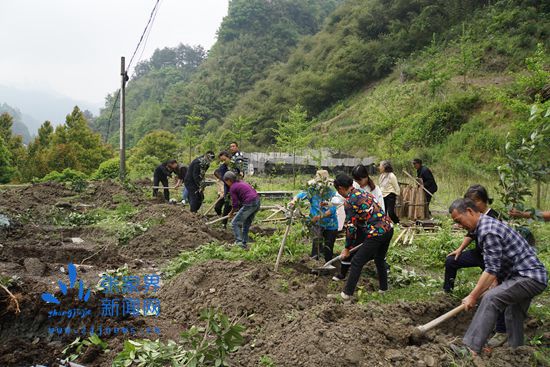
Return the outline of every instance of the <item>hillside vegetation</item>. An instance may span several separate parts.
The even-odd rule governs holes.
[[[176,132],[189,122],[195,121],[188,116],[197,116],[204,123],[211,119],[211,128],[215,129],[222,123],[241,95],[250,89],[258,80],[262,80],[270,66],[278,62],[284,62],[303,36],[314,34],[319,30],[326,16],[333,11],[340,0],[232,0],[229,5],[229,10],[217,33],[219,39],[208,53],[208,58],[203,48],[184,45],[156,51],[150,61],[141,62],[128,85],[127,101],[129,145],[133,145],[148,132],[159,128]],[[112,109],[116,94],[107,96],[106,105],[99,117],[93,124],[94,128],[105,136],[110,141],[116,144],[118,117],[117,108]]]
[[[278,149],[298,151],[305,147],[329,148],[336,152],[393,160],[398,169],[416,155],[431,165],[450,171],[495,178],[496,168],[503,161],[506,138],[514,145],[543,123],[544,119],[529,119],[531,106],[537,102],[543,110],[549,106],[550,3],[543,1],[527,0],[474,1],[446,0],[389,1],[385,0],[271,0],[233,0],[219,29],[217,43],[207,52],[199,46],[182,45],[156,50],[150,60],[139,62],[127,88],[127,131],[130,179],[148,175],[159,161],[173,157],[188,162],[200,151],[225,148],[230,140],[239,140],[245,151]],[[116,177],[117,162],[112,150],[99,141],[99,137],[80,127],[91,145],[84,146],[64,131],[77,131],[69,126],[54,131],[51,123],[45,123],[35,140],[26,147],[10,135],[14,119],[5,116],[3,149],[11,152],[3,157],[3,181],[24,181],[45,176],[49,171],[69,168],[91,173],[102,163],[101,177]],[[77,110],[66,117],[88,125],[114,147],[118,145],[118,106],[116,92],[107,96],[105,107],[97,118]],[[296,125],[293,115],[300,116],[300,147],[291,139],[289,144],[281,144],[277,135],[285,125]],[[28,169],[28,161],[40,162],[35,169]]]
[[[548,82],[549,6],[545,1],[505,0],[495,2],[423,0],[408,1],[350,0],[343,2],[331,13],[337,2],[304,1],[296,2],[258,0],[249,2],[233,1],[218,33],[218,41],[203,61],[199,59],[189,76],[173,84],[171,78],[161,77],[166,68],[148,70],[129,84],[130,145],[149,132],[159,128],[178,134],[188,123],[198,123],[196,149],[221,145],[247,122],[252,131],[244,140],[245,148],[265,150],[275,142],[274,129],[296,103],[302,105],[312,120],[313,144],[361,156],[370,155],[404,161],[415,155],[459,169],[492,169],[498,164],[505,138],[509,131],[516,140],[530,132],[534,124],[527,122],[530,104],[547,99],[541,91]],[[150,93],[138,86],[142,80],[163,85],[167,88]],[[117,135],[102,133],[113,139]]]

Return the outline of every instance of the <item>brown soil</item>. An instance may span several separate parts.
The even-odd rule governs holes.
[[[136,216],[133,220],[141,223],[146,222],[155,222],[160,224],[154,226],[141,235],[131,240],[127,245],[122,248],[122,253],[131,258],[148,259],[170,259],[176,257],[182,250],[190,250],[204,244],[217,240],[223,241],[232,239],[232,236],[225,232],[211,228],[204,224],[204,220],[198,215],[191,213],[186,209],[179,205],[173,205],[161,204],[159,205],[151,205],[147,207]]]
[[[442,295],[429,302],[385,304],[373,302],[363,306],[355,303],[343,304],[327,298],[327,293],[335,293],[342,286],[331,284],[329,277],[312,276],[306,264],[284,264],[278,273],[273,272],[272,264],[242,262],[211,261],[195,265],[164,284],[158,294],[163,312],[158,318],[119,319],[105,321],[120,326],[138,323],[142,326],[159,326],[162,330],[162,339],[177,339],[180,332],[197,323],[200,311],[208,307],[219,308],[228,315],[246,326],[244,347],[231,356],[232,366],[258,366],[262,357],[268,357],[278,366],[450,366],[453,361],[445,346],[463,334],[472,314],[464,313],[431,331],[422,339],[413,338],[415,326],[425,323],[454,307],[455,301]],[[40,299],[40,294],[47,290],[55,292],[57,279],[66,279],[66,274],[60,271],[70,261],[85,265],[78,268],[79,275],[89,287],[97,283],[99,272],[129,263],[133,274],[148,272],[184,251],[215,240],[231,240],[230,234],[204,225],[204,220],[181,207],[144,201],[140,195],[112,183],[95,183],[83,194],[75,193],[58,184],[44,184],[4,191],[0,197],[0,212],[15,219],[15,225],[8,230],[0,230],[0,274],[20,277],[23,285],[9,287],[20,303],[21,313],[17,316],[6,293],[0,289],[0,366],[54,365],[64,347],[75,337],[53,337],[48,335],[48,311],[52,308]],[[93,227],[60,228],[52,224],[51,211],[83,212],[91,206],[111,208],[120,200],[129,201],[144,208],[130,220],[136,223],[154,223],[146,232],[121,247],[115,235]],[[497,349],[482,361],[489,366],[532,366],[533,350],[526,346],[514,351],[504,348]],[[114,357],[122,348],[125,336],[107,338],[112,352],[104,355],[91,347],[78,361],[86,366],[110,366]],[[86,307],[98,307],[102,294],[95,294]],[[69,297],[67,306],[78,306],[79,302]],[[73,236],[84,240],[74,242]]]

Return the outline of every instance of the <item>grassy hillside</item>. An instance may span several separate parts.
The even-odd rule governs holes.
[[[312,144],[351,154],[392,159],[398,166],[418,155],[434,165],[460,172],[493,175],[503,156],[503,147],[508,133],[513,142],[530,133],[541,122],[529,121],[529,108],[536,101],[544,103],[548,99],[550,31],[550,5],[546,1],[528,0],[473,1],[451,0],[416,0],[412,1],[360,0],[335,1],[306,0],[294,1],[230,1],[229,13],[220,27],[217,42],[204,60],[200,50],[195,49],[191,63],[178,64],[181,58],[168,49],[157,51],[129,84],[128,97],[130,146],[134,145],[146,134],[159,129],[178,134],[190,122],[198,123],[198,128],[179,151],[218,149],[237,136],[243,136],[244,150],[271,150],[277,121],[285,118],[290,107],[298,103],[304,106],[312,123]],[[107,116],[114,101],[111,96],[105,110],[92,126],[111,140],[116,139],[116,132],[110,133]],[[178,136],[172,136],[176,145],[184,142]],[[173,63],[165,66],[167,58]]]
[[[419,13],[408,12],[409,18],[386,18],[389,31],[355,46],[363,47],[363,59],[352,59],[348,52],[362,30],[361,25],[381,14],[396,14],[404,11],[400,2],[372,1],[369,10],[344,12],[345,8],[358,10],[358,2],[350,1],[333,13],[322,31],[304,42],[290,57],[288,62],[271,70],[269,76],[239,101],[232,115],[253,116],[256,120],[254,141],[259,148],[272,140],[272,125],[296,102],[304,104],[314,122],[314,141],[320,146],[330,146],[336,150],[363,156],[374,155],[380,158],[390,158],[399,163],[418,156],[454,170],[480,173],[494,170],[501,158],[506,135],[511,132],[511,141],[527,135],[537,123],[528,121],[530,105],[536,100],[541,100],[541,90],[549,82],[548,53],[550,29],[549,6],[537,1],[501,1],[475,9],[471,3],[471,12],[455,19],[452,3],[432,1],[432,6],[419,8]],[[429,8],[442,14],[436,21],[431,17],[431,33],[413,33]],[[376,61],[388,63],[383,69],[375,69]],[[415,40],[414,46],[403,43],[407,36]],[[379,6],[390,3],[391,7],[384,12]],[[384,42],[396,47],[386,52]],[[455,25],[449,27],[441,26],[446,20]],[[313,80],[319,77],[323,78],[318,86]],[[319,112],[326,103],[333,104]]]
[[[318,116],[316,125],[325,137],[330,137],[335,145],[355,154],[373,155],[403,163],[417,156],[454,171],[478,173],[493,172],[496,165],[500,163],[506,138],[510,134],[509,140],[517,141],[526,136],[541,122],[529,121],[529,110],[533,102],[548,99],[542,90],[550,81],[548,49],[548,37],[550,30],[547,13],[542,7],[518,7],[517,2],[505,1],[478,11],[473,19],[456,26],[440,36],[435,35],[430,45],[406,59],[400,60],[392,74],[378,82],[367,85],[365,89],[335,104]]]
[[[228,14],[220,25],[217,42],[207,54],[200,46],[181,45],[177,47],[156,50],[151,59],[140,63],[127,86],[127,120],[128,142],[131,147],[147,133],[159,129],[177,132],[190,121],[200,121],[203,126],[210,120],[210,127],[215,128],[221,123],[241,95],[250,89],[256,81],[263,79],[268,68],[275,63],[284,62],[303,36],[314,34],[319,30],[326,16],[332,12],[342,0],[231,0],[229,4]],[[113,144],[117,141],[118,104],[113,108],[116,98],[115,93],[107,96],[105,107],[91,126]]]

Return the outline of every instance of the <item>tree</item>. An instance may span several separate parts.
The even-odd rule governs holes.
[[[247,118],[241,115],[231,120],[231,128],[230,133],[231,139],[237,141],[240,147],[244,140],[248,140],[252,136],[253,130],[252,132],[251,126],[254,120],[250,118]]]
[[[47,157],[47,152],[51,144],[54,131],[50,121],[45,121],[38,130],[38,135],[29,144],[27,148],[27,154],[28,158],[25,167],[24,172],[22,172],[23,180],[26,181],[30,181],[33,177],[37,177],[37,178],[45,176],[50,170]]]
[[[297,104],[297,105],[289,110],[287,120],[279,120],[277,123],[277,127],[274,131],[276,140],[276,145],[281,149],[292,153],[293,157],[293,186],[295,189],[296,183],[296,154],[308,146],[311,140],[311,135],[310,130],[311,122],[307,120],[307,112],[302,105]]]
[[[146,135],[137,143],[135,147],[130,150],[130,159],[135,160],[140,160],[145,157],[148,156],[156,157],[159,162],[176,158],[178,147],[176,136],[170,132],[162,130],[156,130]]]
[[[0,183],[3,184],[10,182],[15,170],[12,165],[11,158],[11,154],[3,138],[0,135]]]
[[[521,211],[525,210],[524,205],[525,197],[532,195],[531,187],[534,180],[538,182],[547,182],[550,176],[550,159],[548,153],[550,150],[550,124],[546,123],[550,120],[550,109],[547,105],[543,108],[535,103],[531,110],[531,120],[541,120],[541,126],[532,132],[527,138],[523,138],[519,145],[514,145],[508,140],[505,147],[505,153],[506,163],[498,167],[498,171],[500,183],[499,191],[501,198],[507,209],[515,208]]]
[[[467,84],[467,76],[476,68],[480,61],[481,57],[481,53],[478,47],[477,48],[471,40],[470,32],[466,30],[464,23],[462,26],[462,33],[457,43],[459,50],[459,54],[455,59],[456,69],[458,74],[463,76],[463,80],[462,82],[464,88]]]
[[[10,114],[6,113],[2,113],[0,116],[0,137],[2,137],[5,143],[8,144],[12,136],[12,132],[13,118]]]
[[[185,147],[189,148],[189,153],[188,160],[190,164],[193,159],[193,152],[196,148],[200,141],[200,122],[202,121],[202,117],[199,116],[194,113],[186,116],[188,123],[183,127],[182,134],[182,141]]]
[[[3,140],[6,147],[10,153],[11,173],[10,180],[21,181],[22,177],[21,173],[24,171],[23,167],[27,159],[27,153],[23,143],[23,137],[20,135],[14,135],[13,130],[13,117],[7,113],[0,114],[0,136]]]
[[[437,45],[435,32],[432,37],[432,41],[428,47],[423,51],[423,56],[426,60],[423,66],[418,71],[418,75],[421,80],[426,80],[432,97],[436,95],[450,78],[450,75],[444,70],[440,70],[441,68],[440,62],[436,58],[441,48]]]
[[[52,141],[48,148],[46,153],[50,170],[62,171],[66,168],[71,168],[89,174],[96,170],[102,162],[112,157],[112,151],[109,146],[102,143],[100,135],[91,130],[83,113],[76,105],[73,110],[66,118],[65,125],[58,126],[52,136]],[[48,127],[46,125],[44,133],[47,134]]]

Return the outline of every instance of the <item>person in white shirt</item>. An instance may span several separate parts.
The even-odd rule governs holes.
[[[393,167],[389,161],[382,161],[379,166],[379,170],[380,174],[379,179],[379,186],[382,192],[383,199],[387,213],[395,224],[399,224],[399,219],[396,213],[395,209],[397,197],[400,195],[400,189],[398,181],[396,176],[393,172]]]
[[[378,186],[374,182],[370,177],[368,173],[368,168],[361,164],[356,166],[352,170],[352,176],[354,181],[352,186],[362,192],[367,192],[374,196],[375,199],[384,212],[386,211],[383,197],[382,192]]]

